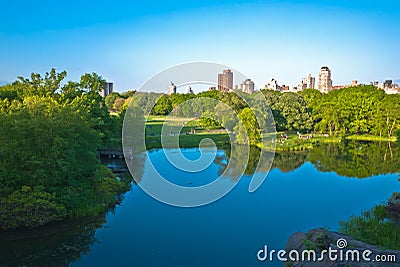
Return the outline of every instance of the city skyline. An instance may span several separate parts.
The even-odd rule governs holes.
[[[262,88],[272,77],[289,85],[297,85],[305,73],[317,77],[321,66],[329,66],[334,72],[333,79],[335,84],[349,84],[353,79],[365,84],[371,81],[400,80],[398,44],[400,40],[400,25],[396,12],[400,6],[399,2],[383,0],[378,3],[371,1],[319,1],[303,0],[299,2],[291,1],[232,1],[222,0],[191,3],[178,1],[161,2],[156,5],[141,2],[117,1],[111,5],[104,1],[82,3],[74,1],[52,3],[45,1],[38,5],[27,1],[2,3],[3,14],[0,19],[0,80],[11,82],[18,76],[29,76],[31,72],[44,73],[54,67],[59,71],[66,70],[69,74],[68,79],[74,80],[84,73],[96,72],[109,81],[113,81],[116,91],[125,91],[138,88],[151,76],[171,66],[187,62],[200,61],[215,62],[230,66],[249,76],[256,85]]]
[[[208,81],[215,86],[209,86],[209,82],[201,82],[195,81],[192,85],[197,89],[193,90],[189,85],[191,93],[197,93],[209,90],[218,90],[223,92],[227,92],[239,90],[244,92],[250,94],[258,90],[270,90],[284,92],[298,92],[307,89],[315,89],[323,93],[327,93],[334,90],[365,85],[373,85],[379,89],[383,90],[388,94],[400,94],[399,80],[388,79],[383,82],[372,80],[366,83],[361,83],[357,80],[351,80],[351,82],[343,84],[334,84],[332,78],[332,70],[327,66],[322,66],[316,78],[310,73],[302,77],[299,83],[294,85],[290,85],[284,82],[280,82],[273,78],[263,86],[256,86],[250,77],[245,77],[238,73],[244,80],[236,79],[235,72],[228,68],[222,69],[214,76],[218,78],[214,82]],[[183,93],[182,85],[186,86],[187,82],[181,84],[177,84],[177,86],[171,81],[167,91],[168,95],[179,93]],[[155,91],[162,93],[164,88],[158,82],[158,87]],[[185,94],[188,92],[185,89]]]

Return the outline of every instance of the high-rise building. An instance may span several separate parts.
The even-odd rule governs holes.
[[[188,85],[186,90],[185,94],[194,94],[194,93],[190,85]]]
[[[172,81],[171,81],[169,86],[168,89],[168,95],[176,94],[177,90],[176,87]]]
[[[321,68],[319,75],[318,90],[319,90],[323,93],[327,93],[332,90],[332,89],[331,70],[327,67],[325,66]]]
[[[384,86],[382,87],[387,88],[392,88],[393,82],[392,80],[387,80],[384,82]]]
[[[352,80],[352,82],[350,86],[353,87],[355,87],[360,85],[358,82],[358,80]]]
[[[247,79],[243,81],[241,85],[241,90],[246,93],[249,94],[253,93],[254,91],[254,83],[251,79]]]
[[[218,74],[218,90],[221,91],[228,92],[232,90],[233,88],[233,72],[229,69],[225,70],[224,69],[222,74]]]
[[[265,89],[268,90],[280,91],[281,88],[280,87],[277,82],[277,79],[276,81],[273,77],[269,83],[265,85]]]
[[[113,92],[113,83],[111,82],[106,82],[103,88],[100,92],[100,94],[102,97],[106,97],[107,96]]]
[[[309,74],[305,77],[303,77],[298,86],[297,89],[299,91],[306,89],[315,89],[315,77],[312,77],[311,74]]]

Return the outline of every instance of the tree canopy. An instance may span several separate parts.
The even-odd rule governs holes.
[[[116,180],[115,176],[104,166],[100,162],[97,155],[97,149],[106,146],[112,137],[121,133],[117,126],[119,118],[112,118],[103,104],[103,99],[98,93],[105,81],[97,74],[84,74],[79,82],[64,82],[66,72],[58,73],[53,69],[43,77],[39,74],[32,74],[30,78],[20,78],[12,84],[0,87],[0,214],[0,229],[32,228],[70,216],[81,216],[94,215],[105,210],[116,201],[115,195],[126,189],[126,183]]]

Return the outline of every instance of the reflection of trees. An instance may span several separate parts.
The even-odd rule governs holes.
[[[73,262],[77,260],[81,257],[89,253],[91,245],[96,242],[95,231],[105,223],[105,217],[98,217],[90,222],[66,221],[62,223],[55,224],[33,232],[25,232],[1,233],[0,238],[0,266],[68,266]]]
[[[217,156],[214,162],[219,165],[218,175],[222,175],[225,171],[225,176],[228,176],[232,179],[237,180],[244,174],[249,176],[254,174],[256,171],[261,172],[267,172],[271,165],[271,161],[273,157],[273,153],[265,152],[265,150],[263,155],[260,148],[253,146],[248,147],[243,145],[234,145],[232,149],[227,150],[223,155]],[[227,170],[228,162],[230,162],[229,170]],[[259,168],[257,171],[257,166]]]
[[[302,152],[276,152],[271,168],[277,168],[283,172],[290,172],[302,166],[307,161],[312,163],[320,172],[336,172],[339,176],[364,178],[382,174],[390,174],[397,173],[400,168],[400,147],[398,144],[383,142],[363,142],[350,141],[341,143],[333,143],[321,144],[310,151]],[[258,172],[268,172],[272,155],[260,158],[261,150],[256,147],[251,147],[248,152],[245,146],[236,145],[233,153],[230,149],[223,155],[217,156],[215,163],[219,165],[219,176],[225,171],[226,176],[230,176],[237,180],[243,173],[246,175],[252,175],[256,170],[259,159],[261,161]],[[231,163],[230,169],[226,171],[229,159]],[[246,162],[248,156],[250,159]]]
[[[289,172],[294,170],[302,166],[306,160],[307,158],[308,152],[276,152],[275,155],[274,161],[272,166],[273,168],[277,168],[281,171],[284,172]]]
[[[126,112],[124,119],[123,132],[123,146],[126,163],[135,181],[138,183],[141,181],[143,174],[146,156],[145,137],[145,120],[143,111],[139,108],[132,104]]]
[[[310,151],[307,160],[314,164],[318,170],[325,172],[333,171],[342,176],[363,178],[375,175],[397,173],[400,167],[399,154],[399,145],[385,142],[360,142],[350,141],[337,144],[321,144],[316,148]]]
[[[130,158],[126,158],[126,163],[135,182],[138,183],[142,180],[146,162],[147,157],[146,152],[142,152],[144,153],[137,153],[133,155]]]

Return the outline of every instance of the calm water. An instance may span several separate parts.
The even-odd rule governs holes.
[[[292,233],[318,227],[327,227],[334,230],[338,228],[340,221],[382,202],[388,199],[393,192],[400,191],[398,148],[392,144],[389,148],[386,144],[351,143],[335,145],[325,145],[308,153],[284,153],[276,154],[272,169],[264,183],[255,193],[248,193],[249,175],[243,177],[231,192],[223,198],[209,205],[196,208],[177,208],[160,203],[147,195],[135,184],[126,195],[121,205],[106,215],[105,221],[86,223],[68,223],[60,228],[61,233],[54,230],[52,234],[21,241],[0,241],[0,265],[10,266],[34,263],[33,265],[116,266],[284,266],[278,263],[261,263],[257,261],[256,252],[266,244],[272,249],[284,249],[287,240]],[[188,178],[179,171],[168,164],[162,150],[148,152],[151,159],[156,162],[159,171],[173,178],[174,183],[185,185],[189,182],[196,186],[207,183],[216,178],[224,167],[226,151],[218,151],[218,159],[199,175]],[[198,149],[185,149],[184,153],[188,158],[195,159],[200,155]],[[143,162],[142,181],[150,178],[146,176],[147,162]],[[235,183],[226,176],[227,182]]]

